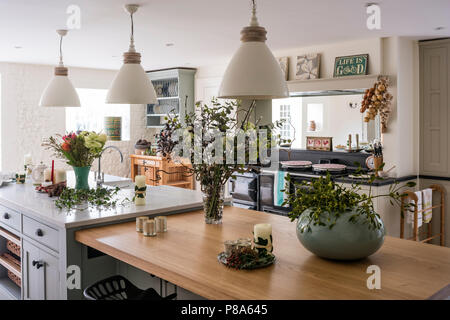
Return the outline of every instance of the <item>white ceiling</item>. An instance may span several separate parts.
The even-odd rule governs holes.
[[[122,8],[124,3],[137,3],[143,5],[135,15],[135,36],[136,48],[143,54],[142,63],[145,69],[154,69],[178,66],[196,67],[221,63],[229,59],[239,45],[240,31],[249,21],[250,1],[245,0],[38,0],[0,0],[0,61],[46,64],[56,64],[58,57],[58,39],[54,29],[64,28],[68,15],[65,11],[70,4],[77,4],[81,9],[81,29],[70,31],[64,42],[65,65],[72,66],[117,69],[121,66],[121,54],[128,49],[129,27],[129,18]],[[259,21],[268,31],[268,44],[273,51],[368,37],[395,36],[410,36],[418,39],[450,37],[450,0],[380,0],[382,27],[380,31],[371,31],[366,28],[365,4],[371,1],[361,0],[257,0]],[[435,27],[446,27],[436,32]],[[165,43],[175,43],[170,48]],[[23,47],[16,50],[15,46]]]

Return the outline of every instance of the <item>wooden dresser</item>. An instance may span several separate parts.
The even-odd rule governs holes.
[[[188,189],[194,189],[194,177],[189,173],[187,168],[191,168],[192,166],[189,162],[175,163],[165,158],[156,156],[135,155],[131,155],[131,177],[133,181],[136,175],[146,175],[146,184],[152,186],[163,185],[167,185],[185,188]]]

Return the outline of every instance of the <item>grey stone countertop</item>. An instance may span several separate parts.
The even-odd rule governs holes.
[[[71,228],[130,219],[138,216],[147,215],[166,215],[183,211],[197,210],[202,208],[202,195],[200,191],[191,190],[168,186],[147,186],[146,206],[135,206],[134,202],[126,201],[122,204],[118,204],[113,208],[108,209],[104,208],[89,208],[85,210],[70,210],[58,209],[54,203],[57,197],[50,197],[46,194],[37,192],[30,179],[24,184],[9,183],[0,188],[0,204],[42,222],[61,228]],[[105,183],[112,185],[123,186],[118,194],[119,203],[124,199],[132,199],[134,195],[134,185],[130,179],[105,175]],[[67,172],[69,187],[74,185],[74,181],[73,172]],[[94,175],[92,171],[89,178],[90,187],[95,187]]]

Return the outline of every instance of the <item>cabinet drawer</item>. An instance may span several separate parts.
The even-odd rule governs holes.
[[[10,209],[6,207],[0,205],[0,221],[6,225],[17,230],[17,231],[21,231],[21,214],[18,212]]]
[[[59,252],[58,243],[59,243],[58,238],[59,240],[58,230],[52,228],[25,216],[23,218],[23,233],[29,237]]]
[[[138,159],[136,159],[135,162],[136,165],[145,166],[154,166],[158,165],[156,161],[152,160]]]

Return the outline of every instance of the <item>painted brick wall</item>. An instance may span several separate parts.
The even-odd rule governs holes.
[[[65,130],[65,108],[45,108],[37,106],[42,93],[53,73],[53,66],[9,63],[0,63],[1,89],[1,116],[1,142],[0,146],[1,154],[1,168],[5,171],[14,171],[22,168],[24,155],[28,153],[32,155],[34,164],[42,161],[49,166],[52,157],[50,152],[45,150],[41,145],[42,138],[58,133],[64,134]],[[131,125],[130,141],[114,142],[107,142],[120,148],[124,155],[124,163],[120,164],[120,159],[116,151],[106,151],[102,162],[102,166],[105,173],[121,176],[130,176],[130,166],[129,155],[134,151],[134,143],[140,138],[152,138],[156,130],[145,128],[145,108],[141,105],[132,105],[130,117]],[[114,76],[116,71],[79,68],[69,68],[69,76],[75,87],[88,88],[107,89]],[[63,161],[57,161],[57,167],[66,167]],[[92,170],[96,170],[98,164],[94,163]]]

